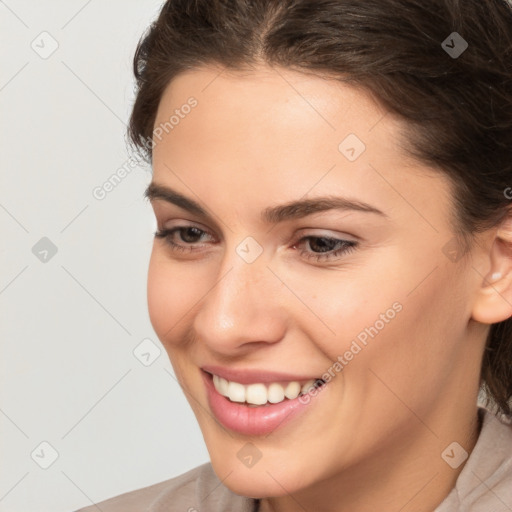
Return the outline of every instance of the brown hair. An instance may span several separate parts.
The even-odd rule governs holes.
[[[209,64],[217,64],[232,70],[248,69],[262,63],[333,77],[366,90],[386,108],[407,122],[408,130],[405,150],[418,159],[444,173],[453,185],[454,213],[452,221],[456,237],[465,255],[475,234],[495,226],[510,212],[510,198],[505,192],[512,183],[512,7],[504,0],[167,0],[159,15],[139,42],[134,58],[137,94],[128,129],[129,140],[147,161],[152,161],[152,137],[157,110],[164,90],[171,80],[181,72]],[[480,381],[486,394],[486,405],[496,405],[499,412],[512,416],[512,317],[491,326],[483,358]],[[450,48],[460,50],[465,41],[469,47],[459,55],[450,52]]]

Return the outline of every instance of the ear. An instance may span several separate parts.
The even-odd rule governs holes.
[[[477,321],[486,324],[498,323],[512,317],[512,210],[509,210],[508,214],[497,229],[494,239],[491,243],[491,248],[488,256],[491,264],[491,268],[478,289],[472,312],[472,318]]]

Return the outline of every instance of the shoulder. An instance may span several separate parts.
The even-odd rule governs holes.
[[[186,512],[197,512],[207,506],[207,509],[212,511],[230,509],[251,512],[255,501],[234,494],[222,484],[215,474],[210,463],[206,463],[176,477],[142,488],[125,493],[81,509],[75,512],[97,512],[99,508],[103,512],[171,512],[175,511]]]
[[[466,476],[466,484],[462,498],[462,503],[474,507],[470,510],[484,511],[509,512],[512,508],[512,420],[503,416],[498,417],[492,412],[485,409],[484,423],[485,431],[479,440],[478,450]]]
[[[482,408],[483,420],[482,428],[477,442],[457,480],[455,487],[447,498],[435,512],[446,512],[454,510],[470,510],[474,512],[510,512],[512,508],[512,424],[511,420],[503,416],[496,416],[493,412]]]
[[[212,472],[210,464],[204,464],[178,476],[146,487],[133,490],[81,509],[75,512],[96,512],[99,506],[103,512],[110,512],[151,511],[154,504],[158,502],[163,496],[174,496],[186,499],[187,496],[193,496],[195,489],[195,483],[201,475],[205,475],[207,479]]]

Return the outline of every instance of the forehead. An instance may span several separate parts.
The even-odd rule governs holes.
[[[228,70],[214,66],[205,66],[180,73],[168,84],[161,98],[154,126],[167,122],[170,113],[184,105],[191,96],[197,99],[203,115],[222,108],[226,117],[233,113],[231,109],[240,109],[257,112],[259,120],[271,120],[276,124],[279,120],[273,113],[286,114],[290,117],[323,123],[325,128],[335,131],[340,128],[339,124],[342,119],[344,127],[349,123],[355,128],[359,123],[363,129],[370,129],[386,114],[383,108],[362,89],[344,83],[336,79],[280,67],[270,67],[262,65],[250,70]]]
[[[383,210],[399,209],[404,217],[416,210],[426,212],[433,206],[442,211],[434,202],[448,199],[448,184],[441,174],[407,157],[401,148],[402,138],[407,128],[399,119],[387,112],[364,91],[338,81],[287,69],[263,67],[249,71],[226,71],[216,67],[206,67],[181,73],[168,85],[161,99],[154,127],[161,129],[153,152],[154,176],[159,183],[166,183],[184,192],[192,186],[197,197],[207,198],[215,186],[216,205],[249,201],[261,209],[271,204],[304,196],[338,193],[368,202]],[[432,189],[436,188],[436,200],[432,201]],[[196,105],[189,109],[192,98]]]
[[[368,150],[379,152],[380,158],[398,158],[398,146],[394,140],[400,135],[401,125],[362,91],[333,80],[286,69],[262,67],[249,71],[228,71],[214,67],[204,67],[180,74],[168,85],[161,99],[154,126],[158,134],[153,153],[155,163],[164,156],[173,158],[175,165],[184,160],[208,158],[208,166],[216,159],[229,156],[228,165],[238,157],[244,157],[244,167],[265,167],[269,165],[282,172],[291,166],[297,173],[306,160],[309,167],[313,158],[327,170],[336,162],[355,168],[354,161],[358,154]],[[191,102],[196,105],[192,108],[188,107]]]

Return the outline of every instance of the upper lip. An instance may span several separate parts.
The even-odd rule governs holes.
[[[212,365],[206,365],[201,367],[202,370],[208,373],[216,375],[230,381],[236,382],[242,384],[264,383],[281,382],[289,382],[293,381],[304,382],[319,379],[317,376],[293,374],[256,369],[231,368]]]

